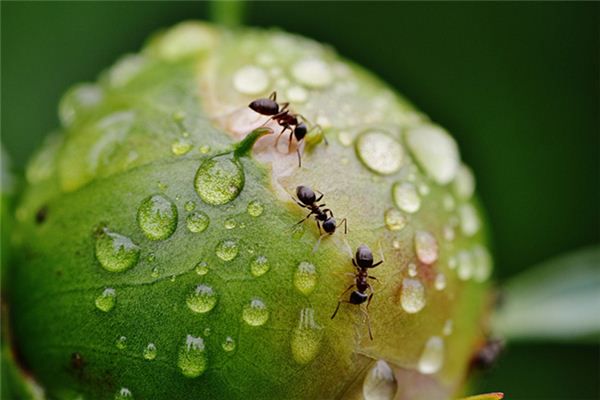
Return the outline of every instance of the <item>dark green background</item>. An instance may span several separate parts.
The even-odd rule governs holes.
[[[479,191],[491,219],[499,281],[538,262],[599,241],[599,48],[599,3],[329,3],[261,2],[248,5],[246,23],[255,26],[276,26],[331,44],[343,55],[373,71],[396,88],[440,124],[448,128],[458,140],[465,160],[475,170]],[[150,33],[184,19],[208,18],[207,2],[51,3],[1,2],[2,140],[20,170],[43,136],[58,125],[56,106],[61,94],[74,82],[92,80],[121,54],[137,51]],[[590,345],[512,344],[494,371],[481,378],[479,390],[503,390],[509,399],[597,399],[600,395],[600,348]]]

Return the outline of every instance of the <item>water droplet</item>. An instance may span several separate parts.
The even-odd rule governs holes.
[[[307,90],[300,86],[295,85],[290,87],[286,90],[287,99],[291,102],[296,103],[302,103],[306,102],[308,98],[308,94]]]
[[[434,236],[430,233],[426,231],[416,231],[414,240],[417,257],[422,263],[427,264],[431,264],[438,260],[438,245],[436,240]]]
[[[480,226],[480,222],[477,213],[475,209],[471,204],[467,203],[462,205],[459,209],[460,226],[463,233],[467,236],[473,236],[479,230]]]
[[[438,126],[428,125],[422,125],[409,130],[406,136],[407,143],[414,156],[428,174],[439,184],[447,184],[454,178],[458,169],[459,161],[459,154],[457,145],[453,138],[444,130]]]
[[[175,231],[177,226],[178,216],[177,208],[171,200],[164,196],[159,194],[155,194],[144,199],[138,208],[137,219],[139,227],[148,238],[152,240],[163,240],[171,236]]]
[[[143,351],[143,357],[147,360],[154,360],[156,357],[157,353],[157,349],[154,343],[149,343]]]
[[[226,337],[222,344],[223,351],[230,352],[234,350],[235,350],[236,345],[234,340],[231,336],[227,336],[229,337]]]
[[[184,111],[182,110],[176,110],[172,115],[173,120],[176,122],[181,122],[185,119],[186,115]]]
[[[103,94],[102,90],[99,86],[92,84],[79,84],[69,90],[60,101],[59,108],[59,117],[63,126],[68,127],[74,123],[80,115],[84,114],[98,105],[103,100]]]
[[[117,338],[115,343],[116,347],[120,350],[124,350],[127,346],[127,339],[125,336],[121,336]]]
[[[401,210],[410,213],[414,213],[418,211],[421,205],[421,200],[414,185],[408,182],[398,183],[394,184],[392,191],[394,201],[397,207]]]
[[[392,174],[400,169],[404,162],[404,151],[400,143],[387,134],[379,131],[370,131],[360,135],[355,145],[357,154],[360,159],[365,165],[368,168],[374,172],[384,175]]]
[[[438,372],[443,365],[444,357],[444,343],[442,338],[438,336],[432,336],[426,343],[418,363],[418,371],[424,374],[432,374]]]
[[[200,337],[195,337],[191,335],[187,335],[185,344],[180,347],[178,358],[178,365],[183,375],[189,378],[193,378],[202,375],[207,368],[208,361],[206,353],[204,340]]]
[[[442,201],[443,202],[443,206],[444,210],[448,211],[452,211],[455,207],[455,201],[452,195],[448,194],[445,194]]]
[[[348,147],[352,145],[353,141],[353,136],[350,132],[346,131],[340,131],[337,136],[340,143],[344,146]]]
[[[151,277],[156,278],[158,278],[160,275],[160,269],[158,267],[154,267],[151,271]]]
[[[216,254],[221,260],[226,261],[230,261],[234,259],[238,254],[239,250],[238,245],[236,241],[231,239],[227,239],[218,243],[216,247]]]
[[[130,390],[126,388],[122,388],[118,390],[114,397],[115,400],[132,400],[133,398],[133,396]]]
[[[224,227],[229,230],[234,229],[237,225],[236,221],[234,219],[230,218],[229,218],[224,221]]]
[[[173,154],[179,156],[187,154],[192,148],[193,147],[192,143],[188,140],[182,139],[176,139],[171,145],[171,150]]]
[[[447,283],[445,275],[441,272],[440,272],[435,276],[434,286],[436,290],[441,291],[445,289]]]
[[[194,183],[196,191],[200,198],[206,203],[212,205],[222,205],[230,202],[238,196],[244,185],[244,175],[242,167],[238,161],[225,157],[216,157],[204,161],[197,170]]]
[[[457,267],[458,263],[457,259],[453,256],[448,259],[448,265],[449,269],[453,270]]]
[[[149,253],[147,256],[147,260],[149,263],[153,263],[155,261],[156,257],[154,253]]]
[[[454,191],[457,196],[458,197],[463,200],[467,200],[471,198],[474,192],[475,188],[475,180],[472,172],[470,168],[463,164],[462,163],[459,167],[455,178],[453,184]]]
[[[259,216],[263,213],[264,209],[263,205],[258,201],[257,200],[253,200],[248,204],[247,209],[248,214],[254,217],[258,217]]]
[[[208,312],[214,308],[217,302],[217,296],[215,292],[211,287],[204,284],[199,284],[192,292],[187,298],[186,302],[190,310],[196,313],[204,313]]]
[[[447,319],[449,320],[446,320],[442,331],[443,335],[448,336],[452,334],[453,330],[453,322],[451,319]]]
[[[393,371],[387,363],[383,360],[378,360],[374,365],[370,372],[367,374],[363,383],[363,396],[364,400],[393,400],[397,390],[397,383]]]
[[[157,184],[158,189],[162,192],[164,192],[168,189],[168,185],[163,182],[158,181]]]
[[[473,276],[474,270],[474,266],[473,259],[471,253],[465,250],[461,250],[457,255],[458,259],[458,265],[457,272],[459,279],[465,281],[469,279]]]
[[[408,275],[411,277],[416,277],[417,275],[417,265],[413,263],[409,263],[411,264],[408,264]]]
[[[196,273],[201,276],[206,275],[209,271],[209,267],[207,262],[206,261],[202,261],[198,263],[195,268]]]
[[[254,259],[250,264],[250,268],[252,275],[258,277],[264,274],[269,271],[270,267],[268,260],[265,256],[261,255]]]
[[[201,211],[197,211],[199,212],[194,212],[189,214],[186,218],[186,225],[189,231],[193,233],[200,233],[207,229],[209,225],[210,220],[207,214]]]
[[[481,245],[477,245],[473,248],[472,253],[475,265],[474,278],[477,282],[483,282],[487,280],[491,274],[492,268],[492,262],[491,257],[487,249]]]
[[[302,293],[306,295],[310,294],[313,290],[317,282],[317,278],[316,267],[312,264],[306,261],[302,261],[298,266],[295,272],[293,280],[295,287]]]
[[[211,151],[211,147],[208,145],[204,145],[200,146],[199,150],[201,154],[207,154]]]
[[[266,323],[269,317],[269,312],[265,304],[262,300],[256,298],[251,300],[251,302],[244,307],[242,314],[242,318],[248,325],[253,326],[260,326]]]
[[[393,231],[397,231],[403,229],[406,225],[407,221],[405,216],[399,211],[393,208],[386,210],[384,217],[385,224],[388,230]]]
[[[140,247],[129,238],[120,234],[111,231],[107,228],[103,227],[96,232],[95,249],[96,258],[104,269],[110,272],[122,272],[132,267],[138,262],[140,253]]]
[[[98,309],[104,312],[108,312],[113,309],[116,303],[116,291],[112,288],[105,288],[102,294],[97,297],[95,301],[95,304]]]
[[[210,336],[211,332],[211,329],[208,327],[206,327],[203,332],[204,336],[207,337],[205,336]]]
[[[298,326],[293,331],[290,345],[293,357],[296,362],[300,364],[307,364],[315,358],[319,349],[321,341],[321,333],[322,327],[317,324],[314,319],[314,309],[310,308],[305,308],[300,311],[300,317]]]
[[[452,225],[447,225],[443,227],[443,237],[446,241],[450,242],[454,240],[456,235],[454,228]]]
[[[191,212],[195,210],[196,206],[195,202],[194,202],[190,200],[185,203],[184,208],[187,212]]]
[[[263,68],[252,65],[247,65],[236,71],[233,76],[233,84],[235,89],[242,94],[253,95],[261,94],[263,92],[267,89],[270,83],[267,72]]]
[[[392,247],[395,249],[400,249],[401,247],[401,241],[397,239],[394,239],[392,242]]]
[[[416,279],[407,278],[402,281],[401,306],[408,313],[416,313],[423,309],[426,303],[424,287],[420,281]]]
[[[298,82],[306,86],[314,88],[322,88],[327,86],[333,81],[333,76],[328,64],[322,60],[314,58],[307,58],[296,63],[292,68],[292,75]]]

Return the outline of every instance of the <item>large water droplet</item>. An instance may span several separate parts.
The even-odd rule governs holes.
[[[178,214],[176,205],[169,199],[163,195],[155,194],[143,200],[138,209],[137,218],[138,224],[145,235],[152,240],[163,240],[171,236],[175,231],[177,226]]]
[[[371,131],[361,134],[355,144],[357,155],[364,164],[368,168],[374,172],[384,175],[392,174],[400,169],[404,162],[404,151],[400,143],[387,134],[379,131]]]
[[[192,292],[187,298],[186,302],[190,310],[196,313],[204,313],[208,312],[214,308],[217,302],[217,296],[214,290],[209,286],[201,284],[196,286],[196,287]]]
[[[264,208],[260,201],[254,200],[248,204],[247,209],[248,214],[254,217],[258,217],[259,216],[263,213],[264,209]]]
[[[149,343],[143,351],[143,357],[147,360],[153,360],[156,358],[157,354],[157,349],[154,343]]]
[[[317,275],[315,266],[307,261],[302,261],[298,266],[295,272],[293,280],[295,287],[302,293],[306,295],[310,294],[313,291],[317,281]]]
[[[229,230],[234,229],[237,225],[236,221],[232,218],[227,218],[224,222],[224,227]]]
[[[426,304],[424,285],[417,279],[405,278],[402,283],[401,305],[404,310],[408,313],[416,313],[423,309]]]
[[[391,208],[385,211],[384,217],[384,221],[387,229],[391,231],[396,231],[401,230],[407,225],[407,220],[405,216],[399,211],[393,208]]]
[[[253,275],[257,277],[262,275],[269,271],[270,267],[268,260],[265,256],[261,255],[254,259],[250,264],[250,270]]]
[[[112,288],[105,288],[102,294],[97,297],[95,301],[95,304],[98,309],[104,312],[107,312],[113,309],[116,303],[116,291]]]
[[[110,272],[119,272],[127,270],[136,264],[139,260],[140,250],[139,246],[133,242],[130,238],[111,231],[107,228],[103,227],[96,232],[95,249],[95,254],[97,259],[103,268]]]
[[[187,335],[185,344],[180,347],[178,358],[178,365],[183,375],[189,378],[199,377],[207,368],[208,362],[206,353],[204,340],[200,337],[195,337],[191,335]]]
[[[479,230],[480,226],[480,222],[476,210],[471,204],[467,203],[462,205],[461,205],[458,211],[459,212],[460,224],[462,232],[467,236],[473,236]]]
[[[190,214],[186,218],[186,225],[189,231],[195,233],[199,233],[205,231],[209,225],[210,220],[207,214],[201,211],[197,211],[199,212],[194,212]]]
[[[213,205],[222,205],[230,202],[238,196],[244,185],[244,174],[241,164],[236,160],[223,156],[205,160],[197,170],[194,183],[196,192],[205,203]]]
[[[442,338],[438,336],[432,336],[427,342],[421,354],[418,364],[418,370],[424,374],[432,374],[438,372],[443,365],[444,357],[444,343]]]
[[[242,314],[242,318],[248,325],[253,326],[260,326],[266,323],[269,317],[269,312],[265,304],[262,300],[256,298],[251,300],[251,302],[244,307]]]
[[[414,185],[408,181],[403,183],[398,183],[394,184],[392,191],[394,201],[397,207],[403,211],[410,213],[414,213],[418,211],[421,204],[421,200]]]
[[[300,364],[307,364],[315,358],[319,350],[321,339],[321,331],[322,327],[317,324],[314,319],[314,309],[310,308],[305,308],[300,311],[300,317],[298,326],[292,331],[291,346],[292,354],[295,361]]]
[[[424,125],[410,129],[407,134],[406,140],[411,151],[427,173],[439,184],[447,184],[455,177],[459,163],[459,154],[457,145],[453,138],[445,131],[439,127],[431,125]]]
[[[458,253],[457,257],[458,259],[458,263],[457,272],[459,279],[465,281],[469,279],[473,276],[474,270],[474,261],[471,253],[467,250],[463,250]]]
[[[127,346],[127,339],[125,336],[121,336],[117,338],[115,342],[116,347],[120,350],[124,350]]]
[[[202,276],[207,274],[209,270],[208,263],[205,261],[201,261],[196,265],[195,270],[197,274]]]
[[[266,71],[260,67],[252,65],[247,65],[236,71],[233,76],[233,85],[236,90],[242,94],[253,95],[261,94],[263,92],[268,88],[270,82]]]
[[[122,388],[118,390],[114,397],[115,400],[133,400],[133,396],[131,392],[128,388]]]
[[[297,61],[292,68],[292,75],[298,82],[312,88],[322,88],[327,86],[333,81],[333,75],[329,66],[325,61],[315,58],[309,58]]]
[[[383,360],[378,360],[368,374],[367,374],[363,383],[363,396],[364,400],[393,400],[397,390],[397,383],[393,371],[387,363]]]
[[[231,336],[227,336],[223,342],[222,345],[223,350],[227,352],[230,352],[234,350],[236,346],[235,341]]]
[[[218,243],[215,250],[216,254],[221,260],[225,261],[229,261],[233,260],[237,256],[239,252],[239,248],[237,242],[232,239],[227,239]]]
[[[193,147],[192,143],[188,140],[183,138],[180,138],[176,140],[171,144],[171,150],[173,154],[179,156],[187,154],[192,148]]]
[[[437,242],[435,238],[430,232],[424,231],[416,231],[414,240],[417,257],[422,263],[427,264],[431,264],[438,260],[438,246]]]

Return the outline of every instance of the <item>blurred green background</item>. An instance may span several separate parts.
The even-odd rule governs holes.
[[[245,24],[266,27],[275,26],[331,44],[344,56],[370,69],[405,95],[434,120],[447,128],[458,139],[464,160],[475,170],[479,192],[490,217],[498,280],[502,282],[521,270],[557,255],[599,242],[600,223],[599,108],[599,3],[467,3],[255,2],[247,5]],[[2,141],[19,171],[46,134],[59,125],[56,110],[60,95],[73,83],[92,80],[123,53],[137,51],[151,32],[185,19],[208,19],[209,4],[195,2],[1,2],[1,81]],[[600,346],[587,344],[512,343],[495,369],[479,378],[477,391],[503,390],[509,399],[600,399]]]

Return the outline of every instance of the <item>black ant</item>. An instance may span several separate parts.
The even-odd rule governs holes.
[[[297,225],[301,224],[309,218],[314,215],[316,223],[321,235],[321,225],[326,234],[333,234],[340,225],[344,224],[344,233],[347,233],[347,221],[345,217],[339,224],[337,224],[332,211],[328,208],[321,208],[327,205],[325,204],[318,204],[324,195],[317,191],[320,195],[317,199],[315,192],[310,188],[306,186],[298,186],[296,189],[296,193],[298,200],[294,199],[297,204],[302,207],[310,210],[310,213],[303,219],[296,224]]]
[[[289,102],[279,104],[276,100],[277,94],[274,90],[268,98],[260,98],[253,101],[249,104],[249,108],[262,115],[268,116],[283,128],[276,140],[275,147],[277,147],[279,140],[286,130],[290,131],[288,146],[288,153],[290,150],[293,137],[295,138],[298,144],[303,140],[309,131],[307,125],[302,121],[307,119],[296,113],[292,113],[288,110]],[[301,167],[301,156],[299,148],[296,149],[298,157],[299,167]],[[314,127],[319,128],[318,125]]]
[[[382,260],[374,264],[373,254],[367,245],[361,244],[357,249],[355,257],[352,258],[352,262],[356,269],[355,275],[355,282],[346,289],[341,295],[336,308],[331,318],[332,319],[335,317],[340,307],[341,303],[347,303],[355,305],[360,305],[366,302],[366,310],[360,309],[366,316],[370,340],[373,340],[368,311],[369,306],[374,294],[374,288],[368,283],[367,279],[377,280],[376,277],[368,275],[368,269],[377,267],[385,261]],[[351,292],[349,300],[343,300],[340,298],[354,287],[357,289]]]
[[[478,349],[474,356],[472,358],[470,364],[470,369],[487,370],[493,367],[499,357],[504,349],[505,345],[504,341],[500,339],[494,339],[488,338],[482,347]]]

